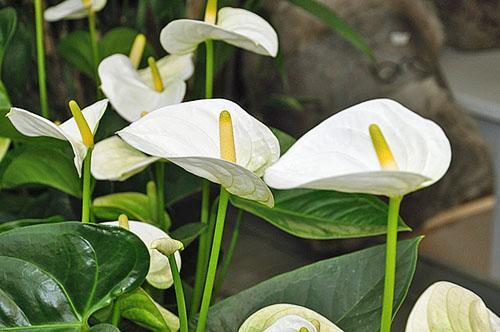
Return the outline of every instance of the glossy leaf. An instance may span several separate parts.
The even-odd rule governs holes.
[[[124,193],[118,193],[96,198],[93,203],[93,211],[96,216],[104,220],[118,220],[119,215],[124,213],[130,219],[142,221],[155,225],[155,218],[151,214],[151,210],[149,207],[149,199],[147,195],[135,192],[126,192]],[[165,220],[170,227],[171,221],[169,215],[165,212]]]
[[[387,221],[387,205],[377,198],[369,195],[343,193],[332,191],[327,191],[300,189],[292,190],[273,190],[275,201],[275,207],[271,209],[260,204],[232,196],[231,203],[235,206],[259,217],[269,222],[284,231],[298,237],[310,239],[333,239],[363,237],[385,234]],[[400,218],[399,225],[399,231],[407,231],[411,229]]]
[[[10,139],[2,137],[0,137],[0,162],[2,161],[6,154],[9,148],[11,142]]]
[[[56,223],[64,221],[64,218],[60,216],[54,216],[49,218],[41,219],[26,219],[18,220],[3,222],[0,223],[0,233],[8,231],[12,229],[29,226],[43,224],[47,224]]]
[[[105,324],[99,324],[91,327],[89,331],[92,332],[120,332],[120,330],[116,327],[110,324]]]
[[[375,62],[376,60],[374,53],[363,38],[346,22],[326,6],[315,0],[287,0],[291,3],[305,10],[320,20],[342,36],[346,40],[365,54],[371,61]]]
[[[177,331],[180,325],[179,320],[175,315],[159,305],[141,288],[135,290],[120,297],[119,301],[121,317],[130,320],[143,327],[147,328],[148,330],[162,332]]]
[[[0,72],[1,74],[1,69],[5,52],[7,48],[9,43],[13,36],[16,30],[17,24],[17,18],[15,10],[11,7],[7,7],[0,10]]]
[[[110,304],[114,298],[138,287],[145,279],[149,266],[149,257],[147,249],[139,238],[124,229],[70,222],[49,225],[41,225],[19,228],[0,234],[0,263],[2,270],[0,277],[0,328],[4,330],[17,329],[48,330],[80,331],[92,313]]]
[[[273,304],[286,303],[303,306],[315,311],[328,319],[345,331],[370,332],[379,330],[382,305],[381,297],[383,292],[384,276],[385,246],[381,245],[353,253],[315,263],[275,277],[216,304],[209,311],[206,332],[237,331],[243,322],[253,313],[260,309]],[[407,293],[415,270],[417,258],[417,249],[420,238],[398,242],[394,313],[396,313]],[[191,323],[193,327],[196,322],[192,319]]]
[[[28,184],[37,184],[50,186],[76,197],[81,197],[81,188],[80,181],[73,163],[72,155],[58,149],[52,149],[41,146],[31,145],[26,145],[11,151],[0,168],[0,188],[11,188]]]
[[[201,182],[200,178],[192,174],[187,172],[178,166],[170,163],[165,164],[166,184],[165,183],[166,189],[166,204],[170,206],[195,193],[201,191]]]
[[[200,235],[201,235],[206,228],[205,224],[197,222],[198,223],[190,223],[182,226],[176,229],[171,233],[171,237],[176,240],[181,241],[186,248],[191,243]]]

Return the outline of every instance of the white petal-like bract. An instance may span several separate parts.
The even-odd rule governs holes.
[[[180,80],[185,81],[189,79],[193,75],[194,71],[193,54],[186,54],[182,55],[168,55],[156,61],[156,64],[160,73],[160,76],[167,82],[171,80]],[[149,67],[138,70],[143,80],[153,88],[153,79],[151,71]]]
[[[261,202],[270,206],[274,205],[271,191],[260,178],[267,167],[275,162],[279,156],[279,145],[278,141],[269,128],[247,113],[240,107],[231,101],[219,99],[193,101],[165,107],[149,114],[122,130],[118,132],[124,141],[140,151],[153,156],[166,159],[182,167],[191,173],[222,185],[232,194]],[[226,110],[231,114],[233,125],[236,154],[236,163],[222,160],[220,156],[219,127],[219,115],[222,110]]]
[[[109,98],[110,102],[117,112],[125,119],[130,122],[138,120],[143,113],[148,113],[162,107],[179,103],[183,100],[186,90],[186,83],[181,79],[182,75],[187,76],[183,69],[179,69],[179,77],[173,77],[164,81],[164,91],[160,92],[156,91],[152,86],[152,82],[146,82],[143,77],[151,77],[144,73],[142,75],[133,66],[130,60],[127,56],[120,54],[115,54],[104,59],[100,64],[98,70],[100,79],[102,83],[101,87],[105,95]],[[165,66],[162,66],[164,72],[166,72]],[[179,64],[184,64],[181,60]]]
[[[277,34],[271,25],[261,17],[247,10],[236,8],[227,7],[219,9],[218,13],[217,24],[212,24],[201,21],[186,19],[175,20],[168,24],[162,31],[160,37],[161,44],[168,53],[175,54],[185,54],[194,52],[199,44],[207,40],[220,40],[230,44],[258,54],[275,57],[278,51],[278,39]]]
[[[73,117],[62,124],[58,125],[34,113],[18,108],[11,108],[7,116],[17,130],[26,136],[35,137],[44,136],[69,141],[75,154],[74,163],[78,173],[81,177],[81,170],[83,161],[87,153],[87,148],[82,141],[81,134]],[[100,120],[104,113],[108,104],[108,99],[103,99],[83,109],[82,113],[86,120],[89,126],[91,131],[95,134]]]
[[[500,331],[498,323],[500,319],[494,313],[489,310],[479,296],[468,290],[458,285],[449,282],[441,281],[433,284],[421,295],[411,312],[406,327],[406,332],[439,332],[443,331],[466,332],[495,332]]]
[[[254,313],[246,319],[237,332],[276,332],[280,331],[287,332],[296,332],[302,327],[307,328],[309,332],[341,332],[343,331],[326,318],[313,310],[301,306],[290,304],[274,304],[261,309]]]
[[[278,162],[267,169],[264,178],[268,185],[276,189],[306,188],[366,193],[389,196],[403,195],[435,183],[446,173],[451,161],[451,149],[449,141],[441,128],[437,124],[418,115],[393,100],[385,99],[377,99],[358,104],[332,116],[311,130],[302,137],[282,156]],[[369,133],[370,124],[377,124],[382,130],[398,166],[398,170],[382,170]]]
[[[129,230],[140,238],[149,250],[150,258],[150,265],[146,280],[153,286],[160,289],[165,289],[171,287],[173,284],[173,279],[169,265],[168,258],[155,249],[151,249],[152,242],[158,239],[165,238],[171,238],[164,231],[152,225],[143,222],[135,221],[128,221],[129,225]],[[179,251],[174,254],[178,268],[181,269],[181,257]],[[118,221],[112,222],[103,222],[104,225],[119,226]]]
[[[95,179],[99,180],[124,181],[134,175],[142,171],[149,165],[160,159],[148,156],[130,146],[117,136],[113,136],[97,143],[94,148],[91,161],[91,172]]]
[[[82,0],[65,0],[55,6],[47,8],[44,12],[44,16],[45,20],[50,21],[57,21],[65,19],[79,19],[87,16],[87,11],[83,4]],[[92,7],[95,12],[102,10],[106,4],[107,0],[92,0]]]

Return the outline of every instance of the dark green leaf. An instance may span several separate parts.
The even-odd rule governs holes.
[[[81,189],[80,180],[76,171],[71,153],[67,153],[57,149],[51,149],[41,146],[27,145],[12,150],[7,156],[0,170],[0,188],[10,188],[22,185],[31,184],[38,184],[50,186],[76,197],[81,197]]]
[[[119,299],[120,311],[123,318],[130,320],[141,326],[153,331],[163,332],[176,331],[179,329],[179,320],[175,315],[157,304],[142,288],[138,288],[138,289],[123,295]]]
[[[385,234],[387,221],[387,205],[377,198],[371,195],[343,193],[332,191],[311,190],[303,189],[296,189],[292,190],[274,190],[275,208],[270,208],[256,202],[243,199],[235,196],[231,196],[231,203],[235,206],[259,217],[267,221],[286,232],[301,238],[314,239],[335,239],[371,236]],[[400,219],[399,224],[399,231],[407,231],[411,229]]]
[[[111,30],[105,34],[101,42],[101,54],[102,58],[104,58],[117,53],[128,55],[136,36],[139,32],[134,29],[127,27],[119,27]],[[146,45],[142,59],[143,59],[143,65],[146,67],[147,63],[146,59],[150,56],[154,55],[154,51],[150,44],[146,44]]]
[[[7,7],[0,10],[0,74],[1,72],[4,55],[9,43],[13,36],[16,30],[17,24],[17,18],[15,10],[11,7]]]
[[[113,299],[124,293],[137,288],[144,280],[149,268],[149,257],[148,250],[137,236],[119,227],[110,227],[72,222],[32,226],[14,229],[0,234],[0,265],[2,269],[0,276],[0,325],[3,331],[23,327],[27,329],[51,331],[59,330],[70,331],[80,331],[92,313],[110,304]]]
[[[183,199],[201,190],[201,182],[200,178],[193,175],[187,172],[181,168],[171,163],[167,163],[165,166],[166,188],[166,204],[170,206]]]
[[[151,224],[155,224],[155,220],[151,213],[149,206],[149,199],[147,195],[141,193],[131,192],[126,192],[124,193],[118,193],[99,197],[94,200],[92,209],[95,215],[99,218],[106,220],[116,221],[121,214],[127,215],[129,219],[134,220],[143,221]],[[169,215],[165,212],[165,219],[170,228],[171,222]]]
[[[271,128],[271,130],[278,140],[280,145],[280,152],[282,156],[296,141],[296,139],[290,135],[286,133],[285,132],[275,128]]]
[[[297,6],[302,8],[326,24],[335,31],[339,33],[342,37],[369,57],[371,61],[375,62],[376,60],[375,56],[373,52],[366,42],[357,32],[353,30],[351,26],[334,13],[330,8],[314,0],[287,0]]]
[[[90,332],[120,332],[120,330],[116,327],[110,324],[100,324],[93,326],[90,328]]]
[[[15,228],[25,227],[35,225],[42,224],[46,224],[62,222],[64,221],[64,218],[60,216],[54,216],[49,218],[41,219],[27,219],[17,220],[5,222],[0,222],[0,233],[8,231]]]
[[[322,261],[275,277],[216,304],[209,311],[206,331],[221,332],[237,331],[241,324],[253,313],[262,308],[273,304],[284,303],[300,305],[316,311],[330,320],[345,331],[368,332],[379,331],[380,323],[384,278],[385,244],[350,254]],[[396,313],[407,293],[412,280],[416,265],[418,244],[421,238],[398,242],[394,313]],[[196,323],[194,319],[191,323],[194,328]]]
[[[92,47],[89,33],[85,31],[75,31],[70,33],[59,42],[58,47],[58,51],[63,59],[87,76],[92,79],[94,78]]]
[[[185,248],[191,243],[201,234],[202,234],[206,227],[206,225],[198,222],[196,223],[190,223],[182,226],[178,228],[171,233],[171,237],[183,243]]]

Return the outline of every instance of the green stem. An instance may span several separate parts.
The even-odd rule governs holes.
[[[206,257],[206,250],[208,239],[208,227],[200,236],[196,266],[195,281],[193,293],[189,313],[193,316],[198,312],[201,300],[203,289],[203,285],[205,278],[206,264],[207,266]],[[208,180],[204,179],[202,182],[202,193],[201,216],[201,223],[208,225],[210,200],[209,189],[210,184]]]
[[[82,205],[82,223],[90,223],[91,198],[92,195],[91,190],[91,164],[92,148],[89,148],[83,164],[83,182]]]
[[[221,188],[218,209],[215,229],[213,242],[211,250],[209,263],[202,301],[196,332],[204,332],[205,330],[206,322],[211,301],[213,289],[216,273],[223,233],[225,220],[230,195],[222,186]]]
[[[101,95],[99,87],[100,86],[100,82],[98,74],[99,57],[99,51],[98,47],[96,27],[95,18],[95,13],[91,6],[88,10],[88,22],[89,30],[91,45],[93,60],[94,79],[96,83],[96,90],[97,98],[100,98]]]
[[[397,238],[399,214],[400,206],[403,196],[389,197],[389,205],[387,231],[386,250],[385,275],[383,301],[381,324],[381,332],[390,332],[391,327],[394,297],[395,278],[396,266]]]
[[[211,40],[207,40],[206,42],[205,40],[206,50],[206,76],[205,95],[205,99],[209,99],[213,97],[213,74],[214,60],[213,41]]]
[[[36,38],[37,56],[38,74],[38,78],[40,99],[41,109],[41,113],[44,118],[49,118],[48,107],[45,66],[44,38],[43,37],[43,27],[42,0],[35,0],[34,3],[35,10]]]
[[[188,322],[185,299],[182,282],[174,254],[167,257],[168,258],[173,278],[176,297],[179,317],[180,321],[180,332],[188,332]]]
[[[239,235],[239,229],[241,221],[243,214],[243,210],[239,210],[235,223],[232,234],[228,250],[223,259],[222,266],[221,270],[215,284],[214,293],[213,297],[216,298],[219,291],[227,274],[236,246]]]
[[[121,313],[120,308],[120,304],[118,299],[117,299],[114,301],[113,308],[111,322],[112,325],[118,327],[120,320]]]
[[[165,170],[164,165],[161,161],[157,161],[155,165],[157,196],[156,194],[157,202],[156,206],[157,208],[157,219],[158,223],[163,230],[167,230],[167,226],[165,220]]]

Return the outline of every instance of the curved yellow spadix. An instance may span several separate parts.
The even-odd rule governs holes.
[[[375,124],[371,124],[369,127],[370,136],[380,164],[382,169],[387,170],[397,170],[398,168],[396,161],[388,144],[379,126]]]
[[[233,162],[236,162],[236,155],[234,137],[232,120],[230,114],[226,109],[220,113],[219,120],[220,149],[220,154],[222,159]]]

